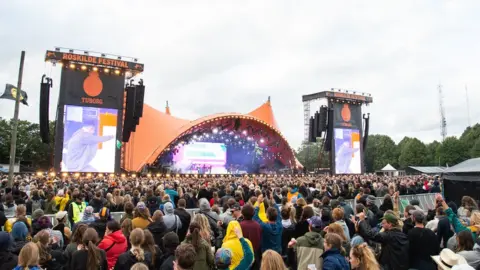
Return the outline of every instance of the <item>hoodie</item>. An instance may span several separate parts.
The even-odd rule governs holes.
[[[474,268],[476,268],[480,266],[480,245],[477,243],[476,243],[471,251],[464,251],[458,252],[458,254],[465,258],[468,264]]]
[[[339,226],[342,226],[343,230],[348,242],[350,242],[350,234],[349,229],[344,220],[339,220],[334,223],[341,225]]]
[[[210,205],[207,199],[203,198],[199,200],[199,206],[200,210],[199,213],[205,215],[207,218],[211,229],[214,234],[215,239],[216,238],[220,235],[220,231],[217,222],[220,218],[216,212],[211,211]]]
[[[162,220],[157,220],[157,221],[150,223],[147,227],[147,228],[152,234],[154,238],[155,244],[160,247],[163,247],[163,237],[168,231],[168,230],[165,224]]]
[[[165,224],[168,230],[174,231],[177,232],[181,227],[182,229],[182,224],[180,218],[176,215],[174,214],[174,210],[173,205],[171,202],[167,202],[164,207],[164,210],[165,214],[163,218]]]
[[[98,248],[105,250],[107,259],[108,269],[112,269],[114,267],[119,256],[127,250],[127,243],[126,239],[121,230],[118,230],[105,236],[99,244]]]
[[[264,222],[260,219],[259,214],[259,206],[255,207],[255,213],[253,219],[259,223],[262,229],[261,248],[262,253],[269,249],[271,249],[282,255],[281,241],[282,243],[282,230],[283,230],[281,217],[280,212],[278,205],[274,204],[274,206],[278,213],[277,218],[275,222]]]
[[[322,269],[322,261],[320,257],[324,253],[323,239],[320,233],[316,232],[308,232],[303,236],[298,238],[295,246],[295,250],[297,263],[297,269],[307,269],[308,264],[315,264],[317,269]]]
[[[223,240],[222,248],[230,249],[232,253],[231,263],[229,269],[234,269],[241,265],[246,265],[250,266],[253,262],[253,258],[250,258],[244,254],[240,240],[237,237],[235,233],[235,228],[241,228],[240,224],[236,220],[229,223],[227,229],[226,234]],[[250,240],[244,238],[248,244],[248,247],[253,255],[253,248]],[[248,268],[239,267],[243,269],[249,269]],[[250,261],[243,261],[248,260]]]

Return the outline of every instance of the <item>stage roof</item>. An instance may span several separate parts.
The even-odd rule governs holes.
[[[480,172],[480,158],[474,158],[467,160],[456,165],[445,169],[442,173],[473,173]]]
[[[175,117],[170,114],[170,109],[167,104],[165,112],[160,111],[144,103],[143,117],[140,120],[135,132],[132,132],[129,142],[125,144],[123,156],[122,168],[128,171],[140,171],[146,164],[153,164],[164,152],[169,151],[171,147],[183,137],[194,133],[203,128],[217,125],[242,130],[248,130],[250,136],[258,138],[265,138],[265,144],[268,144],[268,151],[279,153],[278,158],[288,167],[301,167],[301,165],[295,157],[293,150],[281,133],[275,119],[270,101],[268,101],[247,114],[237,113],[221,113],[205,116],[192,121]]]

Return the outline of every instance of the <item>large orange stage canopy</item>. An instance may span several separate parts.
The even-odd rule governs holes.
[[[279,160],[288,168],[301,167],[301,165],[295,157],[293,150],[281,133],[275,119],[270,101],[267,101],[259,107],[252,111],[246,114],[236,113],[221,113],[205,116],[192,121],[175,117],[170,114],[170,109],[167,104],[165,112],[159,111],[144,103],[143,115],[135,132],[132,132],[129,142],[125,144],[124,150],[122,153],[122,168],[128,171],[140,171],[146,164],[152,164],[163,154],[169,151],[186,137],[199,130],[213,128],[218,126],[242,131],[249,136],[258,141],[262,141],[267,152],[274,153],[270,161],[274,159]]]

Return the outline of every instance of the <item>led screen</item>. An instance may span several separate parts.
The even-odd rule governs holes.
[[[225,169],[225,165],[227,160],[227,148],[225,144],[221,143],[195,142],[188,144],[182,145],[177,148],[178,152],[174,154],[173,160],[175,168],[185,173],[197,172],[203,166],[209,166],[213,168],[208,172],[215,173],[223,173]]]
[[[361,174],[361,164],[360,133],[358,129],[352,129],[334,128],[335,152],[335,174]]]
[[[64,124],[64,140],[62,154],[61,170],[64,172],[100,172],[113,173],[115,169],[116,141],[117,125],[117,115],[118,111],[115,109],[109,109],[88,107],[65,105]]]

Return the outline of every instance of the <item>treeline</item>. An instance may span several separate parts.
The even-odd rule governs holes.
[[[452,166],[470,158],[480,157],[480,123],[466,129],[459,138],[455,137],[448,137],[442,142],[434,141],[430,143],[426,144],[416,138],[404,137],[397,145],[388,135],[369,135],[368,142],[365,151],[365,165],[368,172],[372,172],[382,169],[386,164],[390,164],[398,169],[404,169],[409,166]],[[322,142],[310,144],[304,144],[297,150],[297,157],[302,164],[309,170],[318,167],[320,158],[321,168],[329,167],[329,161],[328,154],[320,152],[322,148]]]

